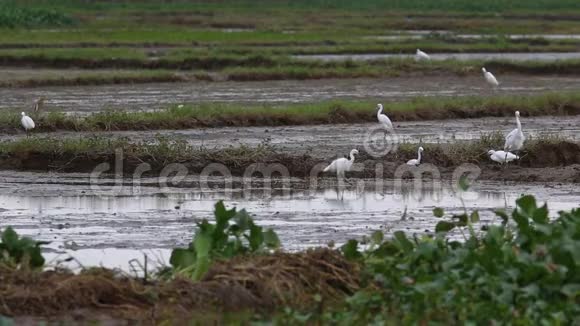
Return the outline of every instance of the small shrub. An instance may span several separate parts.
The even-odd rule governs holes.
[[[7,227],[1,234],[0,239],[0,264],[5,265],[9,267],[31,269],[43,267],[45,261],[41,252],[41,245],[49,243],[47,242],[35,241],[27,237],[20,237],[11,227]]]
[[[194,280],[200,280],[210,267],[212,260],[222,258],[228,258],[244,254],[265,252],[270,249],[276,249],[281,245],[276,233],[271,228],[264,231],[262,227],[256,225],[248,213],[244,209],[238,212],[235,208],[227,210],[221,200],[215,205],[215,225],[205,219],[196,224],[198,228],[193,239],[188,248],[177,248],[172,251],[170,262],[175,272],[186,275]]]

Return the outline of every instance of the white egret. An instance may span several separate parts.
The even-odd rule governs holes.
[[[28,133],[31,129],[35,128],[35,124],[33,120],[28,116],[27,116],[25,112],[23,112],[21,113],[22,117],[21,120],[21,124],[25,130],[28,137]]]
[[[522,149],[524,144],[525,138],[524,133],[523,135],[520,119],[519,120],[520,115],[519,111],[515,111],[516,122],[517,128],[512,130],[505,138],[504,151],[518,151]]]
[[[417,159],[413,159],[409,160],[406,164],[412,166],[418,166],[421,162],[421,154],[424,150],[423,147],[419,147],[418,150],[418,157]]]
[[[494,75],[490,72],[489,72],[484,68],[482,68],[482,71],[485,79],[487,83],[494,87],[494,88],[499,86],[499,84],[497,80]]]
[[[325,172],[337,172],[337,178],[340,179],[340,178],[345,179],[345,173],[351,169],[355,159],[354,155],[360,154],[357,149],[352,149],[350,153],[349,158],[339,158],[335,160],[322,171]]]
[[[425,60],[429,60],[431,59],[429,55],[428,54],[424,52],[419,49],[417,49],[416,52],[416,58],[418,61]]]
[[[516,155],[510,152],[502,151],[489,150],[487,155],[490,155],[490,159],[501,164],[513,161],[519,159],[519,156]]]
[[[386,114],[383,113],[383,105],[381,104],[377,104],[378,111],[377,112],[377,118],[382,127],[384,128],[385,132],[385,138],[386,136],[387,131],[391,131],[393,130],[393,126],[391,121]]]

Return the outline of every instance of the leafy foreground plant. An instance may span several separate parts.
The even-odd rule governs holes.
[[[338,311],[315,314],[286,313],[285,317],[295,322],[302,321],[344,324],[424,324],[431,323],[454,324],[513,324],[528,325],[579,324],[580,316],[580,209],[575,209],[569,212],[559,212],[559,216],[553,223],[549,220],[547,206],[538,207],[533,196],[525,196],[517,200],[517,207],[510,216],[501,211],[495,212],[502,220],[502,225],[490,226],[483,235],[478,236],[471,227],[471,220],[477,220],[477,214],[455,216],[449,221],[442,221],[435,236],[409,239],[403,232],[395,232],[392,240],[384,240],[382,232],[376,232],[372,235],[367,250],[361,251],[357,240],[351,240],[341,248],[345,256],[364,265],[363,277],[367,287],[346,299],[344,308]],[[451,229],[468,225],[470,232],[463,242],[448,239],[447,232]],[[437,209],[433,211],[439,217],[443,217],[443,210]]]
[[[198,230],[188,248],[177,248],[173,250],[170,259],[174,272],[185,275],[194,280],[200,280],[208,270],[213,260],[223,258],[229,258],[239,255],[251,253],[260,253],[280,247],[280,241],[276,233],[271,228],[264,231],[262,227],[256,225],[244,208],[237,213],[236,208],[227,210],[221,200],[216,204],[214,213],[216,222],[214,225],[205,219],[197,223]]]
[[[0,239],[0,265],[3,265],[14,268],[21,268],[28,269],[41,268],[44,264],[45,261],[42,255],[40,246],[49,242],[35,241],[27,237],[20,237],[11,227],[7,227],[1,234]]]

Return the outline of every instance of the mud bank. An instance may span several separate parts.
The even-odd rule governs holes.
[[[163,140],[157,143],[132,143],[122,139],[110,140],[96,138],[85,140],[68,139],[63,141],[56,139],[26,139],[14,142],[5,142],[0,149],[0,169],[28,171],[90,172],[134,174],[140,171],[137,177],[173,173],[177,173],[181,170],[194,174],[201,174],[213,172],[235,176],[251,176],[256,173],[262,175],[271,173],[275,176],[305,178],[319,175],[331,159],[316,151],[300,152],[284,151],[269,145],[231,147],[220,149],[193,148],[182,141]],[[487,156],[487,151],[492,148],[500,148],[504,137],[498,134],[493,137],[486,137],[474,142],[445,144],[424,144],[423,162],[445,176],[449,176],[459,167],[469,163],[484,171],[484,177],[494,180],[514,180],[527,181],[556,180],[566,182],[580,182],[580,144],[573,142],[555,139],[537,139],[528,141],[517,165],[513,164],[508,168],[501,168]],[[396,151],[381,155],[376,155],[383,149],[378,142],[376,150],[371,147],[361,149],[351,175],[360,178],[394,178],[407,170],[412,175],[414,170],[405,164],[410,159],[415,158],[417,145],[403,143]],[[538,173],[541,168],[551,168],[556,175]],[[382,172],[377,177],[377,168]]]
[[[209,322],[223,322],[223,313],[248,313],[269,312],[286,307],[303,308],[316,303],[314,299],[315,295],[321,295],[326,302],[339,301],[359,288],[359,270],[357,266],[347,261],[338,252],[325,249],[319,249],[301,253],[290,254],[280,253],[265,256],[237,257],[231,260],[215,263],[200,282],[194,282],[181,278],[166,282],[129,278],[104,269],[93,269],[80,274],[74,274],[63,271],[50,271],[39,273],[0,268],[0,293],[3,303],[0,307],[0,315],[14,318],[20,324],[34,324],[35,318],[78,323],[99,321],[106,323],[119,320],[151,324],[162,322],[177,323],[186,322],[192,317],[202,318]]]

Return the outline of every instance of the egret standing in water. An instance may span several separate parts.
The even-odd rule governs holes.
[[[489,72],[484,68],[482,68],[482,71],[485,79],[488,84],[495,88],[499,86],[499,84],[497,80],[494,75],[490,72]]]
[[[427,61],[431,59],[429,55],[428,54],[424,52],[419,49],[417,49],[416,52],[416,60],[420,61],[423,60],[427,60]]]
[[[341,179],[346,180],[345,176],[345,172],[350,171],[355,159],[354,155],[358,155],[359,153],[357,149],[352,149],[350,153],[349,158],[339,158],[335,160],[322,171],[325,172],[337,172],[337,179]]]
[[[417,159],[413,159],[409,160],[406,164],[412,166],[418,166],[421,162],[421,154],[424,150],[423,147],[419,147],[418,150],[418,157]]]
[[[520,116],[519,110],[515,112],[516,122],[516,129],[514,129],[505,137],[504,151],[514,151],[518,152],[523,148],[525,137],[523,133],[521,123],[519,118]]]
[[[501,164],[510,162],[519,159],[519,156],[516,155],[510,152],[502,151],[489,150],[487,155],[490,155],[490,159]]]
[[[383,105],[381,104],[377,104],[377,110],[378,108],[377,114],[377,118],[382,127],[384,128],[385,136],[386,137],[387,132],[393,130],[393,126],[391,121],[387,115],[383,113]]]
[[[35,124],[33,120],[28,116],[27,116],[25,112],[23,112],[21,113],[22,117],[21,120],[21,124],[25,130],[28,137],[29,133],[29,130],[31,130],[35,128]]]

